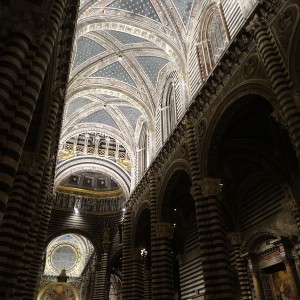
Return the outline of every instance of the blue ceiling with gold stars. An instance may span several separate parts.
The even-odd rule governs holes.
[[[100,54],[106,50],[104,47],[89,38],[80,36],[77,40],[76,43],[76,54],[73,65],[73,69],[77,67],[84,62],[89,59],[99,54]]]
[[[178,12],[182,19],[183,23],[187,26],[188,24],[191,11],[192,7],[194,1],[192,0],[172,0]]]
[[[86,105],[92,102],[91,100],[85,98],[79,97],[80,98],[75,98],[68,106],[68,108],[66,114],[67,117],[71,115],[73,113],[80,108],[81,108]]]
[[[161,57],[151,56],[139,56],[135,58],[144,71],[154,87],[156,87],[158,75],[161,70],[164,66],[170,62],[168,60]]]
[[[158,15],[150,0],[117,0],[115,1],[106,7],[120,9],[131,12],[132,13],[144,16],[152,19],[158,22],[160,22],[159,16]]]
[[[133,166],[138,165],[138,154],[141,127],[145,121],[150,143],[154,141],[156,117],[165,81],[171,72],[186,72],[188,67],[186,51],[192,40],[194,27],[190,23],[191,18],[195,23],[198,17],[196,10],[203,1],[185,0],[81,0],[81,5],[79,9],[73,60],[67,94],[65,117],[62,132],[62,143],[70,137],[73,138],[79,134],[94,133],[112,136],[122,145],[126,146],[126,154],[125,161],[130,157],[133,161]],[[155,148],[152,144],[148,150],[151,157]],[[136,172],[132,172],[133,183],[137,181]]]
[[[129,44],[133,44],[145,42],[149,42],[148,41],[142,38],[126,33],[118,31],[112,30],[106,30],[106,32],[107,32],[122,44],[125,45]]]
[[[98,123],[107,125],[116,129],[119,129],[118,125],[116,123],[112,117],[104,110],[100,110],[100,111],[95,112],[81,120],[80,123]]]
[[[124,114],[125,118],[127,119],[133,130],[135,130],[137,123],[138,118],[142,115],[141,111],[133,107],[125,106],[119,106],[120,111]]]
[[[112,78],[130,85],[136,87],[136,85],[135,83],[124,67],[123,67],[121,63],[117,61],[118,62],[116,62],[105,67],[99,70],[91,75],[93,77],[97,77]]]

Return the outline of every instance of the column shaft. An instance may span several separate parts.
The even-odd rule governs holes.
[[[186,128],[192,179],[192,189],[195,205],[197,221],[197,225],[203,274],[204,285],[203,290],[199,292],[205,294],[206,299],[232,299],[234,296],[232,274],[230,267],[228,251],[226,244],[226,237],[224,231],[224,222],[222,216],[222,211],[218,195],[220,191],[219,180],[208,178],[200,180],[199,163],[194,126],[190,120],[186,120]]]
[[[248,275],[247,270],[245,263],[243,259],[240,255],[241,243],[240,234],[238,233],[232,233],[229,237],[231,240],[233,248],[234,255],[236,266],[236,270],[238,277],[240,285],[241,295],[241,299],[245,300],[248,299],[252,299],[251,289]]]
[[[3,214],[8,200],[10,191],[19,162],[33,113],[35,106],[43,81],[50,58],[55,44],[59,28],[63,19],[66,0],[61,0],[59,1],[55,1],[50,16],[51,29],[43,42],[39,47],[36,56],[31,60],[33,61],[31,70],[26,78],[26,82],[22,89],[22,95],[18,102],[17,111],[18,112],[8,127],[9,127],[9,131],[6,136],[5,143],[2,148],[0,159],[0,176],[1,180],[0,189],[0,223],[2,223]],[[6,101],[10,100],[11,94],[9,97]]]
[[[123,298],[127,300],[131,299],[131,295],[132,291],[131,281],[133,273],[133,267],[131,259],[131,243],[132,231],[131,233],[132,224],[131,209],[129,208],[128,207],[124,215],[123,228],[123,247],[122,268],[122,298]]]
[[[174,300],[174,291],[173,268],[173,255],[171,243],[171,239],[173,231],[172,225],[167,223],[155,223],[156,237],[153,242],[151,251],[152,259],[152,299],[169,300]]]

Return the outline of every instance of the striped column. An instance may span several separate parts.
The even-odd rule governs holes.
[[[1,123],[0,132],[0,142],[3,133],[5,130],[4,122],[3,118],[6,114],[7,105],[10,101],[13,92],[16,86],[16,83],[24,66],[24,63],[30,48],[32,44],[30,38],[25,33],[19,32],[13,32],[9,38],[3,49],[1,49],[0,62],[0,125]]]
[[[219,195],[220,189],[220,183],[219,179],[205,178],[199,181],[198,183],[201,189],[202,195],[200,199],[195,199],[195,203],[200,249],[200,254],[202,262],[206,299],[233,299],[233,275],[230,267],[228,251],[226,244],[226,239],[224,231],[224,223],[222,219],[222,211],[221,211]]]
[[[130,299],[134,300],[138,300],[143,299],[143,292],[144,288],[143,283],[144,285],[143,276],[143,262],[141,256],[141,249],[139,248],[132,248],[131,251],[132,272],[131,283],[131,292]]]
[[[200,252],[202,264],[204,284],[202,290],[200,289],[200,294],[205,294],[205,299],[209,300],[212,299],[234,299],[233,284],[233,279],[232,272],[230,268],[228,250],[226,246],[226,237],[223,230],[224,226],[222,218],[222,212],[219,199],[220,187],[220,180],[209,178],[200,179],[199,163],[194,127],[193,123],[188,119],[184,120],[186,127],[188,147],[190,161],[192,180],[192,192],[195,203]]]
[[[102,256],[100,272],[100,279],[99,277],[100,282],[98,283],[99,285],[100,291],[98,300],[107,300],[108,295],[107,274],[107,270],[108,256],[109,244],[111,243],[103,243],[102,246],[103,251]]]
[[[17,287],[20,291],[24,291],[23,294],[19,294],[22,300],[28,299],[32,299],[36,291],[41,265],[43,253],[45,249],[45,241],[47,234],[48,225],[50,220],[53,196],[49,193],[48,198],[47,195],[50,184],[52,169],[54,167],[53,161],[48,164],[44,174],[42,175],[43,182],[37,181],[38,183],[39,189],[32,189],[32,198],[37,191],[40,195],[36,195],[36,199],[38,200],[33,213],[34,217],[31,223],[30,231],[28,235],[27,242],[24,252],[24,257],[28,258],[23,260],[23,269],[19,276],[19,284]]]
[[[101,264],[100,262],[96,262],[94,266],[95,270],[94,277],[93,296],[92,300],[101,300],[101,296],[100,298],[101,292],[101,288],[100,284],[101,280]]]
[[[19,269],[18,279],[18,283],[16,287],[16,291],[14,295],[14,299],[19,300],[32,299],[34,294],[35,286],[32,286],[30,278],[31,279],[35,278],[38,274],[30,274],[30,269],[34,254],[35,250],[36,241],[38,228],[36,227],[39,216],[37,214],[38,198],[38,194],[40,190],[41,181],[43,177],[44,167],[44,163],[39,161],[39,163],[36,172],[30,177],[30,181],[27,192],[23,200],[23,215],[21,218],[23,226],[28,227],[28,231],[26,239],[26,243],[24,249],[22,261],[21,265]]]
[[[131,232],[132,226],[132,219],[131,208],[127,208],[124,215],[123,228],[123,246],[122,269],[122,298],[126,300],[132,299],[131,298],[132,289],[131,282],[132,274],[133,272],[131,260],[131,252],[132,230]]]
[[[2,221],[4,212],[8,199],[10,191],[19,162],[28,130],[35,106],[52,52],[55,44],[59,28],[61,24],[66,0],[58,0],[54,2],[50,16],[50,23],[48,27],[50,30],[42,44],[39,47],[36,55],[33,60],[31,69],[24,82],[22,90],[22,95],[18,102],[17,111],[14,118],[9,125],[9,131],[5,138],[5,143],[2,148],[0,159],[0,176],[1,180],[0,185],[0,224]],[[10,101],[10,94],[7,101]]]
[[[244,260],[243,259],[240,255],[241,243],[241,238],[240,233],[236,232],[229,234],[229,238],[231,242],[233,248],[235,261],[236,265],[236,270],[238,277],[240,285],[241,293],[241,297],[240,299],[244,300],[248,299],[252,299],[251,289],[250,285],[249,278]]]
[[[152,290],[151,286],[152,278],[152,274],[151,270],[149,270],[145,269],[144,272],[144,300],[151,300],[152,298]]]
[[[287,70],[279,51],[275,41],[274,40],[270,29],[265,22],[263,18],[261,18],[256,15],[248,27],[247,30],[253,33],[257,44],[257,48],[268,75],[272,87],[280,106],[283,119],[288,131],[295,149],[298,159],[300,159],[300,113],[294,101],[290,87],[292,84]]]
[[[27,242],[32,216],[32,211],[28,212],[28,207],[30,204],[24,202],[26,195],[30,195],[31,192],[29,188],[31,179],[37,168],[37,162],[34,155],[26,154],[28,155],[24,155],[15,179],[12,191],[0,232],[0,283],[0,298],[6,299],[5,296],[12,295],[18,278],[18,274],[23,263],[25,246]]]
[[[171,242],[172,237],[173,233],[173,226],[168,223],[155,223],[155,229],[156,237],[152,245],[152,253],[151,251],[152,259],[152,299],[169,300],[174,300],[174,291],[173,268],[173,252]]]

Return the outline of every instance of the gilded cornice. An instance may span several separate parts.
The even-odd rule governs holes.
[[[102,198],[100,199],[107,198],[118,197],[122,195],[123,194],[121,189],[114,190],[108,191],[98,191],[83,189],[61,185],[57,188],[56,192],[66,194],[80,195],[80,196],[96,198]]]

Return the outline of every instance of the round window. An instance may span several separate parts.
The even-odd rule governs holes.
[[[75,249],[71,246],[67,245],[63,245],[63,246],[57,248],[53,251],[52,258],[52,263],[55,268],[59,270],[65,269],[66,270],[70,270],[75,264],[77,260],[77,254]]]

